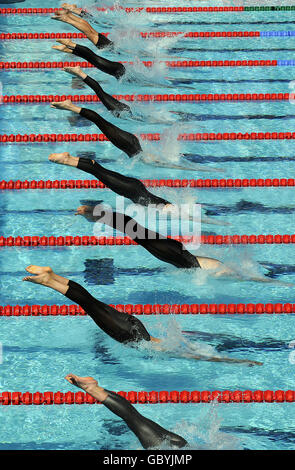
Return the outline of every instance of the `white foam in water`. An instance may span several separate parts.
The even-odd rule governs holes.
[[[124,27],[114,27],[111,31],[109,37],[114,44],[116,50],[119,51],[126,52],[133,55],[135,50],[141,56],[147,55],[153,58],[157,58],[161,57],[162,60],[166,58],[170,60],[180,60],[180,56],[172,57],[170,55],[166,55],[169,49],[173,47],[179,40],[183,38],[185,33],[180,34],[176,36],[156,38],[155,37],[143,38],[138,29],[133,29],[133,27],[124,25]],[[149,32],[153,32],[153,28],[149,28]]]
[[[243,448],[240,440],[231,434],[220,431],[222,422],[220,417],[218,416],[217,409],[218,404],[213,402],[214,403],[209,404],[202,416],[198,415],[198,421],[194,424],[188,422],[184,420],[177,424],[177,429],[175,428],[174,432],[179,433],[179,429],[181,428],[181,435],[186,439],[189,444],[189,447],[196,450],[242,450]]]
[[[204,342],[198,341],[190,341],[186,339],[185,335],[181,329],[181,327],[174,317],[169,318],[168,323],[164,324],[159,316],[157,319],[157,335],[161,340],[161,347],[170,355],[178,357],[179,354],[187,354],[206,357],[221,357],[214,347]],[[145,351],[148,350],[155,359],[158,360],[165,356],[165,352],[157,350],[155,345],[150,343],[141,343],[137,349]],[[191,360],[189,357],[187,360]]]

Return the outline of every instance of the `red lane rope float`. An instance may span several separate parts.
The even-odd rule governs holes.
[[[185,141],[202,141],[245,140],[283,140],[287,139],[291,140],[295,140],[295,132],[261,132],[241,133],[232,132],[228,133],[201,133],[179,134],[177,139]],[[9,134],[11,135],[4,134],[0,135],[0,143],[20,143],[22,142],[29,143],[38,142],[36,143],[49,142],[86,142],[101,141],[99,142],[109,141],[104,134],[29,134],[21,135]],[[158,133],[148,133],[139,135],[142,140],[155,141],[160,141],[162,136]]]
[[[175,404],[179,403],[183,404],[194,403],[210,403],[214,401],[221,403],[272,403],[295,402],[295,390],[257,390],[253,391],[249,390],[244,391],[240,390],[232,391],[228,390],[222,391],[218,390],[210,391],[190,391],[184,390],[182,391],[119,391],[117,393],[125,398],[132,404],[153,404],[166,403]],[[50,391],[44,392],[6,392],[4,391],[0,393],[0,405],[64,405],[101,404],[90,395],[81,391],[77,392],[54,392]]]
[[[262,67],[260,66],[269,67],[277,67],[281,61],[277,60],[205,60],[207,61],[202,60],[198,61],[194,60],[187,60],[183,61],[161,61],[171,68],[176,68],[180,67],[184,68],[205,67]],[[82,62],[40,62],[0,62],[0,70],[23,69],[38,69],[59,68],[63,68],[69,66],[79,66],[83,68],[95,68],[93,65],[86,61]],[[153,61],[141,61],[147,67],[152,67],[154,63]],[[133,64],[133,62],[125,61],[119,61],[123,64]],[[294,61],[290,61],[284,65],[293,65]]]
[[[246,178],[244,179],[166,179],[149,179],[141,180],[146,187],[171,187],[175,188],[179,187],[202,188],[229,188],[252,187],[295,187],[295,178],[284,178],[250,179]],[[0,190],[42,189],[97,189],[95,188],[103,189],[108,187],[105,184],[98,180],[49,180],[15,181],[11,180],[9,181],[2,180],[0,183]]]
[[[131,102],[136,101],[148,101],[166,102],[170,101],[177,102],[201,102],[224,101],[286,101],[290,99],[295,100],[295,93],[243,93],[215,94],[210,94],[140,94],[112,95],[114,98]],[[74,102],[101,102],[97,95],[83,94],[79,95],[4,95],[2,98],[2,104],[49,103],[53,101],[65,101],[67,98]]]
[[[208,31],[190,32],[160,31],[155,32],[140,32],[141,38],[152,38],[175,37],[181,35],[184,37],[195,38],[230,38],[237,37],[241,38],[246,37],[260,37],[260,31],[220,31],[214,32]],[[0,33],[0,40],[30,40],[67,39],[87,39],[86,35],[82,33],[48,33]],[[103,36],[108,36],[110,32],[102,32]]]
[[[26,236],[8,237],[0,236],[0,247],[30,247],[77,246],[94,246],[98,245],[117,246],[124,246],[136,245],[138,244],[128,237],[106,237],[84,236]],[[207,245],[229,245],[262,244],[295,244],[295,234],[278,234],[274,235],[270,234],[261,234],[259,235],[201,235],[200,237],[190,236],[186,236],[172,237],[173,239],[186,244],[196,242]]]
[[[123,10],[128,13],[135,12],[140,12],[144,11],[148,13],[180,13],[203,12],[213,13],[218,12],[242,12],[246,11],[244,7],[147,7],[127,8],[119,7]],[[4,15],[27,14],[51,14],[63,10],[60,8],[0,8],[0,14]],[[114,8],[97,8],[98,11],[114,10]]]
[[[191,314],[196,315],[205,315],[209,314],[218,315],[231,314],[291,314],[295,313],[295,304],[289,303],[275,303],[277,304],[268,303],[264,304],[260,303],[240,303],[238,304],[146,304],[117,304],[119,305],[109,304],[114,308],[121,312],[131,315],[167,315],[171,314],[176,315],[187,315]],[[0,306],[0,316],[6,317],[23,316],[31,316],[35,317],[42,316],[87,316],[84,310],[76,304],[70,305],[27,305],[23,306],[15,305]]]

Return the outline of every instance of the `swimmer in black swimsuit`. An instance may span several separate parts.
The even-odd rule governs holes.
[[[106,120],[98,114],[90,109],[84,108],[79,107],[73,104],[70,100],[58,102],[51,102],[51,108],[66,110],[76,113],[85,118],[91,121],[97,125],[97,126],[110,141],[118,148],[123,151],[131,158],[142,152],[142,149],[138,139],[135,135],[123,130],[111,123]]]
[[[39,284],[52,289],[62,294],[82,307],[84,310],[105,333],[118,342],[134,346],[140,342],[152,345],[154,349],[163,352],[172,352],[162,345],[162,340],[151,336],[146,329],[140,320],[134,316],[121,312],[110,306],[94,298],[87,290],[77,283],[73,281],[58,275],[49,267],[44,267],[30,265],[25,270],[34,276],[26,276],[23,281]],[[252,361],[225,357],[205,356],[197,356],[193,353],[186,353],[175,351],[177,357],[206,361],[233,363],[238,363],[245,364],[249,366],[262,364]]]
[[[167,200],[155,195],[148,191],[142,182],[136,178],[128,177],[116,172],[109,170],[102,166],[94,160],[82,157],[76,157],[72,156],[67,152],[62,153],[53,153],[49,156],[49,160],[55,163],[71,166],[91,174],[106,185],[110,189],[119,195],[130,199],[133,203],[145,206],[152,204],[158,206],[163,206],[163,211],[171,209],[172,213],[174,209],[178,210],[176,206]],[[202,219],[197,221],[203,223],[217,225],[226,225],[223,221],[216,221],[207,217],[202,216]],[[192,218],[188,213],[187,218],[196,222],[197,220]],[[182,217],[186,217],[184,213]]]
[[[63,52],[75,55],[89,62],[104,73],[111,75],[118,79],[122,78],[126,71],[124,65],[118,62],[111,61],[95,54],[92,50],[85,46],[80,45],[75,43],[70,39],[60,39],[56,40],[62,45],[58,46],[52,46],[53,49]]]
[[[262,275],[254,275],[244,279],[240,274],[216,259],[194,255],[185,249],[182,243],[145,228],[127,215],[106,210],[102,205],[99,204],[94,207],[84,205],[79,207],[76,212],[76,215],[81,215],[91,222],[98,222],[109,226],[124,233],[135,242],[143,247],[157,258],[178,268],[200,268],[206,270],[210,270],[213,276],[217,278],[222,277],[227,277],[234,278],[238,280],[251,280],[259,282],[278,284],[293,288],[293,284],[273,280]]]
[[[173,449],[182,448],[188,445],[187,441],[180,436],[165,429],[153,421],[143,416],[123,397],[113,392],[99,386],[97,381],[91,377],[80,377],[73,374],[68,374],[65,378],[68,382],[80,388],[107,407],[111,411],[116,415],[123,419],[128,426],[138,438],[144,449],[158,448],[162,445],[168,446]]]
[[[51,103],[51,107],[56,109],[65,110],[75,113],[93,122],[116,147],[126,153],[131,158],[141,154],[141,160],[148,164],[153,164],[160,167],[194,171],[216,171],[216,169],[209,169],[191,168],[159,161],[157,157],[153,154],[143,152],[141,145],[138,139],[135,135],[123,130],[106,120],[96,112],[90,109],[80,107],[73,104],[71,100],[64,100],[66,101],[54,102]]]
[[[166,237],[158,233],[145,228],[139,224],[132,218],[125,214],[108,211],[101,204],[94,207],[90,206],[81,206],[76,210],[76,215],[81,215],[91,222],[100,222],[124,233],[137,243],[143,247],[154,256],[162,261],[173,265],[179,268],[189,269],[190,268],[198,268],[214,270],[224,269],[221,262],[215,259],[196,256],[187,251],[181,242]]]
[[[92,88],[104,106],[116,117],[120,117],[122,113],[132,117],[132,111],[128,105],[119,101],[104,91],[98,82],[89,76],[78,66],[74,67],[65,67],[64,70],[74,76],[82,79],[88,86]]]
[[[73,26],[86,35],[89,40],[99,49],[112,48],[113,44],[107,37],[99,33],[84,19],[79,16],[91,16],[82,9],[76,7],[76,5],[63,4],[62,6],[63,10],[56,12],[52,18],[52,19],[64,22]]]
[[[94,160],[91,160],[87,158],[71,156],[68,152],[57,154],[54,153],[49,156],[49,161],[74,167],[91,174],[97,178],[118,195],[126,197],[136,204],[140,204],[144,206],[151,204],[169,206],[173,205],[170,202],[149,192],[141,181],[135,178],[125,176],[119,173],[106,169]]]

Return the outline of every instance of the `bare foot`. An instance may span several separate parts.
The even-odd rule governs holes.
[[[76,43],[75,43],[70,39],[58,39],[55,41],[65,46],[70,49],[75,49],[76,45]]]
[[[64,10],[75,14],[79,16],[80,16],[83,9],[76,6],[78,5],[74,4],[71,4],[65,3],[61,5],[61,6]]]
[[[23,281],[39,284],[44,285],[46,286],[48,283],[51,277],[51,276],[49,273],[45,272],[44,274],[40,274],[35,276],[27,276],[23,278]]]
[[[53,153],[49,155],[49,161],[51,161],[58,164],[69,165],[71,164],[71,159],[76,158],[78,159],[78,157],[72,157],[69,152],[65,152],[61,153]]]
[[[32,274],[36,274],[38,275],[47,273],[51,275],[52,273],[53,275],[53,270],[48,266],[43,267],[34,265],[30,265],[26,268],[26,271]]]
[[[51,105],[52,108],[64,110],[73,111],[74,105],[73,105],[71,100],[64,100],[66,101],[56,102],[52,102]]]
[[[78,66],[74,67],[64,67],[64,71],[76,77],[85,78],[86,78],[87,74],[86,75],[80,67],[81,66]]]
[[[91,387],[96,386],[94,387],[98,386],[98,383],[94,378],[90,377],[80,377],[76,375],[72,374],[68,374],[65,378],[68,382],[84,390],[88,389]]]
[[[61,21],[67,23],[69,23],[70,22],[69,11],[65,9],[61,11],[58,11],[50,18],[57,21]]]
[[[62,45],[58,46],[54,45],[53,47],[52,45],[52,49],[71,54],[73,53],[73,50],[66,47],[67,46]]]

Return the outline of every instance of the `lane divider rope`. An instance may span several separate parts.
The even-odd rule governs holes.
[[[267,31],[263,32],[257,31],[219,31],[215,32],[207,31],[190,32],[166,31],[158,31],[154,32],[141,32],[139,33],[142,38],[152,38],[175,37],[181,35],[186,38],[205,38],[210,37],[219,38],[248,37],[273,36],[291,36],[295,35],[295,31]],[[60,33],[48,32],[46,33],[0,33],[0,40],[32,40],[65,39],[87,39],[86,35],[82,33]],[[111,33],[102,31],[101,35],[107,36]]]
[[[263,179],[245,178],[243,179],[165,179],[149,179],[141,180],[146,187],[163,187],[182,188],[186,187],[193,188],[226,188],[255,187],[295,187],[295,178],[273,178]],[[43,189],[104,189],[108,187],[105,184],[98,180],[37,180],[28,181],[12,180],[8,181],[2,180],[0,183],[0,190]]]
[[[128,8],[118,7],[128,13],[141,12],[145,11],[147,13],[154,13],[158,14],[163,13],[201,13],[236,12],[266,11],[295,11],[295,5],[290,5],[286,6],[250,6],[228,7],[215,6],[203,7],[146,7]],[[51,14],[61,10],[61,8],[0,8],[0,14],[4,15],[29,14]],[[114,8],[97,8],[98,11],[114,10]]]
[[[190,141],[212,141],[235,140],[283,140],[287,139],[291,140],[295,140],[295,132],[260,132],[242,133],[231,132],[229,133],[184,133],[178,135],[177,140]],[[16,134],[9,134],[11,135],[4,134],[0,135],[0,143],[6,144],[4,143],[39,142],[89,142],[98,141],[102,142],[109,141],[105,135],[96,133],[92,134],[33,134]],[[161,134],[157,133],[138,134],[142,140],[155,141],[161,141]]]
[[[230,304],[138,304],[117,304],[119,305],[109,304],[114,308],[121,312],[131,315],[187,315],[191,314],[195,315],[199,315],[250,314],[291,314],[295,313],[295,304],[289,303],[265,303],[243,303],[235,304]],[[24,305],[26,306],[12,305],[0,306],[0,316],[7,317],[23,316],[27,317],[50,316],[88,316],[79,305],[73,304],[71,305]]]
[[[242,390],[231,391],[227,390],[223,391],[218,390],[210,391],[190,391],[184,390],[182,391],[127,391],[116,392],[125,398],[132,404],[154,404],[167,403],[174,404],[179,403],[183,404],[194,403],[209,403],[213,402],[226,403],[274,403],[295,402],[295,390],[257,390],[253,391],[249,390],[241,391]],[[0,405],[64,405],[101,404],[97,400],[87,393],[81,391],[77,392],[54,392],[50,391],[44,392],[8,392],[4,391],[0,393]]]
[[[162,63],[171,68],[185,68],[208,67],[267,67],[290,66],[295,66],[295,60],[252,60],[192,60],[188,59],[183,61],[159,61]],[[0,62],[0,70],[4,71],[18,69],[41,69],[62,68],[70,66],[79,66],[83,68],[95,68],[93,65],[86,61],[70,62],[53,62],[37,61],[35,62]],[[152,61],[142,61],[143,65],[147,67],[152,67],[155,63]],[[133,62],[125,61],[118,61],[122,64],[126,64],[133,65]]]
[[[283,31],[279,30],[277,31],[204,31],[190,32],[168,31],[144,32],[139,33],[142,38],[152,38],[175,37],[181,35],[185,38],[219,38],[224,39],[228,38],[265,37],[289,37],[295,36],[295,31]],[[87,39],[86,35],[82,33],[60,33],[48,32],[46,33],[0,33],[0,40],[49,40],[58,39]],[[101,34],[105,36],[109,36],[110,32],[102,32]]]
[[[115,237],[77,236],[26,236],[8,237],[0,236],[0,247],[31,247],[76,246],[95,246],[99,245],[116,246],[123,246],[137,245],[136,242],[128,237],[119,236]],[[173,239],[181,242],[187,244],[194,242],[206,245],[229,245],[262,244],[295,244],[295,234],[282,234],[271,235],[273,234],[247,235],[201,235],[200,237],[192,236],[184,236],[170,237]]]
[[[295,101],[295,93],[233,93],[223,94],[212,93],[208,94],[141,94],[111,95],[116,99],[130,102],[139,101],[151,101],[166,102],[170,101],[177,102],[201,102],[224,101],[286,101],[291,99]],[[73,102],[101,102],[97,95],[85,94],[79,95],[6,95],[2,96],[2,104],[49,103],[53,101],[65,101],[67,98]]]

